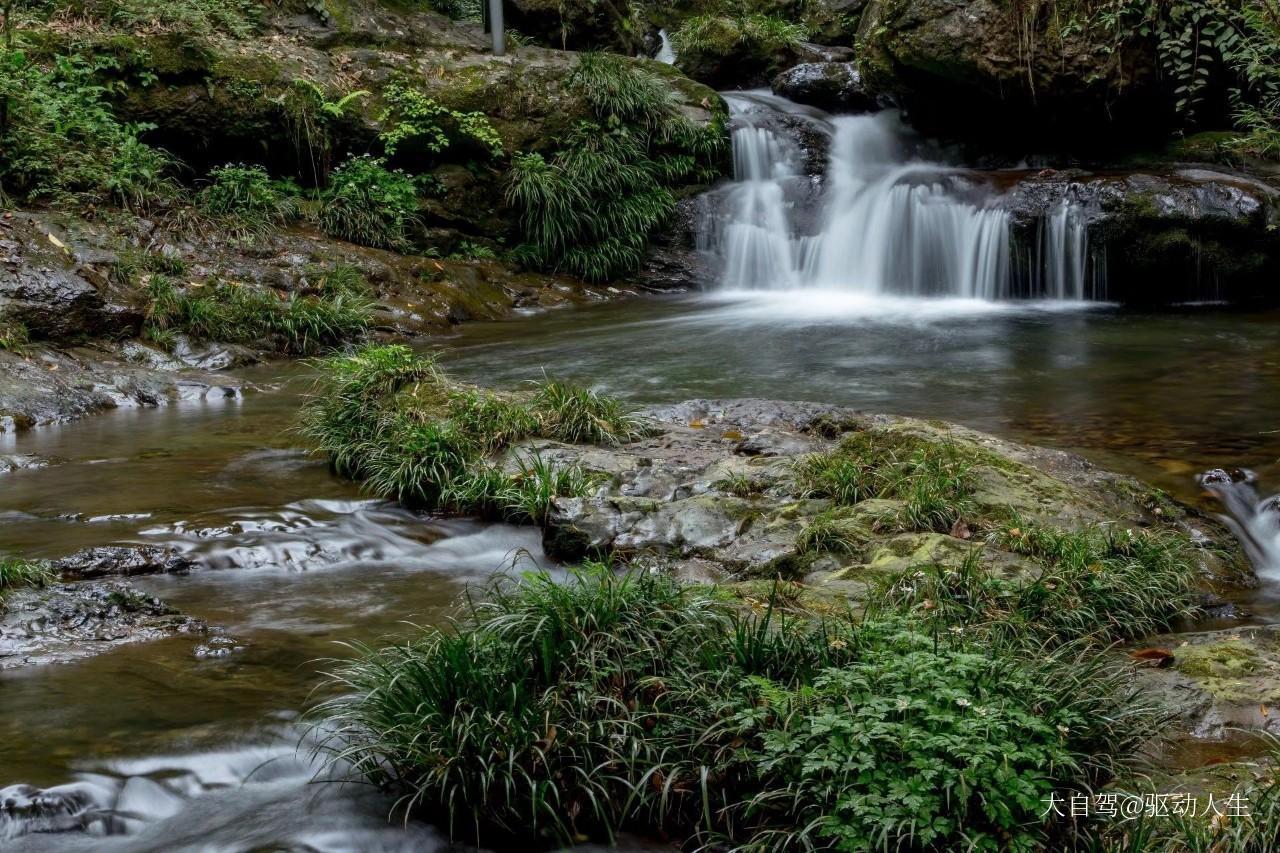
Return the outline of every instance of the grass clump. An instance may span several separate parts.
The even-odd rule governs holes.
[[[903,501],[903,506],[891,517],[881,523],[904,530],[931,530],[946,532],[973,510],[971,473],[975,460],[954,445],[932,441],[905,433],[858,432],[846,437],[832,452],[809,455],[798,461],[793,470],[796,486],[805,497],[829,498],[839,505],[850,506],[871,498],[885,498]]]
[[[738,53],[751,53],[767,55],[786,50],[795,50],[809,37],[808,29],[802,24],[789,21],[783,18],[757,13],[731,15],[701,15],[687,18],[671,37],[678,54],[697,53],[730,58]]]
[[[276,351],[293,354],[311,354],[325,347],[362,337],[371,325],[375,302],[367,285],[361,278],[358,282],[342,279],[340,285],[330,284],[314,294],[280,293],[272,289],[218,280],[201,286],[180,287],[164,274],[152,274],[145,280],[144,289],[148,301],[146,325],[147,337],[162,342],[178,331],[200,340],[259,345],[267,342]]]
[[[670,187],[691,180],[707,180],[719,174],[719,162],[725,149],[725,127],[719,121],[708,127],[696,127],[678,113],[670,87],[659,77],[618,55],[584,54],[569,81],[569,89],[586,104],[591,119],[579,123],[554,152],[513,155],[506,198],[517,212],[524,242],[513,254],[531,266],[570,273],[594,281],[613,279],[639,268],[650,234],[670,216],[675,202]]]
[[[264,8],[251,0],[73,0],[69,3],[57,3],[61,14],[81,25],[87,23],[108,29],[117,29],[136,34],[189,33],[220,32],[243,38],[255,34],[260,24]]]
[[[353,354],[334,356],[320,363],[322,377],[316,394],[301,412],[301,430],[342,474],[363,481],[373,493],[431,509],[482,514],[518,521],[542,522],[548,513],[554,498],[586,495],[596,483],[594,476],[575,466],[557,466],[535,454],[515,457],[507,467],[500,467],[499,454],[524,438],[539,437],[575,442],[618,443],[641,435],[644,424],[616,400],[565,383],[547,380],[523,395],[505,395],[464,386],[449,379],[430,358],[419,356],[404,346],[369,346]]]
[[[842,515],[836,507],[818,514],[801,532],[796,539],[796,551],[802,555],[822,552],[837,554],[854,554],[860,550],[861,538],[850,520]]]
[[[1088,638],[1106,642],[1131,639],[1166,630],[1197,612],[1197,572],[1184,537],[1169,532],[1121,530],[1107,525],[1075,531],[1020,524],[996,532],[991,538],[1005,549],[1036,559],[1042,567],[1037,577],[1013,580],[990,575],[980,565],[980,549],[975,549],[960,567],[928,566],[891,584],[883,595],[883,606],[908,610],[936,623],[973,628],[1011,638],[1024,636],[1053,643]]]
[[[400,809],[442,820],[456,838],[488,844],[533,837],[545,845],[612,840],[621,829],[660,833],[686,846],[743,849],[1030,849],[1050,835],[1040,816],[1049,791],[1080,790],[1107,779],[1117,766],[1112,756],[1127,754],[1150,730],[1148,717],[1124,695],[1117,671],[1096,657],[1084,662],[1074,650],[1058,649],[1033,658],[954,634],[930,634],[897,617],[860,623],[848,617],[821,624],[782,618],[773,609],[745,615],[713,589],[646,573],[615,574],[608,566],[588,565],[563,581],[533,574],[517,585],[497,585],[455,626],[336,665],[331,682],[343,695],[318,709],[335,728],[330,747],[375,781],[401,794]]]
[[[322,194],[318,221],[321,229],[331,236],[374,248],[403,249],[409,245],[409,231],[418,221],[418,186],[412,178],[402,171],[386,169],[384,160],[360,155],[349,160],[333,171],[330,184]]]
[[[298,212],[296,194],[289,192],[274,181],[263,167],[240,164],[228,164],[210,171],[208,184],[198,195],[198,206],[202,212],[217,219],[219,227],[233,230],[236,241],[251,243],[267,235],[277,226],[296,216]]]
[[[56,574],[47,562],[9,557],[0,557],[0,608],[3,608],[6,598],[18,589],[43,587],[57,580]]]
[[[24,351],[29,341],[29,333],[27,327],[19,321],[0,315],[0,351],[5,351],[19,353]]]

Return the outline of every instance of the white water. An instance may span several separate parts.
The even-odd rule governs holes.
[[[802,154],[779,123],[779,111],[791,112],[793,106],[780,99],[748,95],[727,97],[736,122],[733,137],[735,181],[729,192],[728,214],[712,243],[722,265],[722,286],[729,290],[830,290],[866,296],[933,297],[995,301],[1016,295],[1055,300],[1084,300],[1094,295],[1090,280],[1088,236],[1082,210],[1069,201],[1044,219],[1029,263],[1026,286],[1016,286],[1011,217],[995,193],[977,185],[966,171],[908,158],[904,129],[896,113],[832,117],[828,126],[832,137],[817,226],[804,233],[797,198],[811,179],[801,173]],[[791,118],[816,121],[797,112]]]
[[[673,65],[676,61],[676,55],[673,44],[666,29],[660,29],[659,35],[661,46],[654,58],[658,61],[666,64]]]
[[[1216,469],[1200,476],[1199,482],[1222,502],[1228,514],[1219,516],[1232,530],[1244,549],[1259,576],[1270,583],[1280,583],[1280,493],[1260,500],[1257,488],[1257,474],[1245,469],[1230,472]]]

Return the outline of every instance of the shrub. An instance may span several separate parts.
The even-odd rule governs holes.
[[[543,521],[553,498],[586,495],[596,478],[574,466],[556,468],[536,455],[516,458],[515,472],[507,473],[495,466],[494,457],[521,439],[538,436],[569,441],[619,442],[637,435],[644,425],[618,402],[568,384],[547,382],[525,397],[508,396],[455,384],[428,358],[417,356],[403,346],[370,346],[350,355],[333,356],[321,363],[321,379],[317,391],[301,412],[301,431],[340,473],[362,481],[375,494],[434,509],[478,513],[518,521]]]
[[[4,105],[0,127],[0,147],[6,155],[0,159],[0,189],[33,200],[98,202],[105,196],[133,209],[146,210],[154,201],[174,195],[174,185],[166,175],[171,163],[169,156],[140,142],[138,136],[147,126],[121,124],[106,103],[107,89],[94,80],[100,66],[81,57],[57,56],[47,66],[34,63],[20,50],[0,49],[0,100]]]
[[[328,235],[376,248],[401,249],[409,244],[409,230],[417,221],[417,186],[410,177],[400,170],[388,170],[381,159],[363,156],[352,158],[334,171],[330,185],[322,194],[319,225]]]
[[[530,153],[513,156],[506,199],[518,213],[524,242],[513,254],[532,267],[562,270],[590,280],[608,280],[639,268],[650,234],[670,216],[675,200],[667,187],[693,177],[704,180],[717,174],[724,149],[725,126],[694,127],[677,112],[670,88],[662,79],[621,57],[604,54],[584,54],[570,79],[569,88],[588,105],[593,120],[580,122],[553,154]]]
[[[589,565],[563,581],[533,574],[516,586],[495,586],[454,631],[429,631],[418,639],[335,665],[331,685],[343,694],[317,711],[334,725],[330,746],[374,781],[401,793],[400,809],[446,820],[454,836],[484,842],[532,835],[548,843],[611,839],[630,826],[689,845],[752,849],[1027,849],[1046,838],[1042,801],[1049,791],[1077,790],[1105,779],[1150,730],[1150,719],[1121,691],[1118,671],[1098,658],[1063,649],[1033,657],[952,634],[928,635],[897,619],[860,623],[846,618],[821,625],[781,618],[775,611],[743,616],[711,587],[685,585],[650,573],[614,574],[608,566]]]
[[[451,146],[460,142],[469,142],[490,157],[497,158],[504,154],[502,140],[485,115],[479,112],[459,112],[448,108],[401,81],[394,81],[381,93],[386,106],[379,119],[385,127],[380,136],[386,154],[389,158],[406,145],[415,145],[429,154],[439,154]]]
[[[229,164],[210,171],[209,183],[198,195],[200,211],[218,220],[218,227],[228,233],[238,242],[252,243],[266,236],[276,227],[297,214],[296,198],[282,189],[262,167],[239,164]]]

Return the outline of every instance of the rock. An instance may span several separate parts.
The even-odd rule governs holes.
[[[824,62],[797,65],[783,72],[773,79],[772,89],[775,94],[795,102],[838,113],[852,113],[875,111],[879,106],[875,98],[870,95],[862,84],[860,75],[854,62]]]
[[[0,454],[0,474],[8,473],[21,470],[34,470],[65,462],[65,460],[55,457],[46,457],[28,454]]]
[[[1190,514],[1176,522],[1156,516],[1134,497],[1144,492],[1138,482],[1100,470],[1071,454],[1020,445],[962,428],[814,404],[741,400],[688,402],[649,410],[657,434],[617,448],[573,446],[538,440],[515,450],[514,455],[535,451],[553,465],[573,463],[608,476],[608,484],[593,496],[556,500],[544,537],[546,552],[567,561],[608,552],[663,562],[673,571],[716,572],[735,580],[777,577],[803,581],[810,591],[860,599],[882,579],[899,577],[923,564],[961,565],[974,550],[972,524],[1013,511],[1032,522],[1073,528],[1105,521],[1138,525],[1175,523],[1201,543],[1204,568],[1232,579],[1249,571],[1225,527]],[[944,443],[972,456],[973,515],[942,531],[901,529],[884,523],[902,510],[902,501],[876,497],[842,509],[838,519],[852,547],[841,553],[810,553],[798,542],[801,533],[833,502],[799,493],[793,473],[795,464],[809,453],[827,450],[849,432],[873,433],[887,443]],[[1032,561],[987,542],[980,552],[983,568],[1006,577],[1027,577],[1040,571]],[[1235,564],[1220,564],[1207,544],[1215,542],[1236,558]]]
[[[1016,244],[1033,247],[1048,217],[1070,202],[1087,226],[1091,246],[1105,251],[1108,299],[1134,304],[1161,304],[1210,299],[1238,302],[1280,302],[1276,282],[1280,280],[1280,191],[1247,176],[1196,168],[1161,174],[1144,172],[1097,174],[1082,171],[1058,172],[1047,170],[1020,179],[1001,201],[1011,213]]]
[[[1229,729],[1240,728],[1280,733],[1280,646],[1280,626],[1249,626],[1218,631],[1172,635],[1147,639],[1146,645],[1163,647],[1173,654],[1172,664],[1155,668],[1145,667],[1138,671],[1138,686],[1179,719],[1183,727],[1197,738],[1214,740],[1221,739]]]
[[[1029,143],[1095,149],[1123,135],[1127,142],[1161,137],[1172,125],[1173,114],[1158,67],[1155,40],[1149,37],[1116,38],[1104,27],[1063,27],[1059,12],[1046,7],[986,0],[871,0],[859,24],[859,67],[871,92],[891,97],[904,106],[913,124],[930,135],[975,140],[978,145],[1004,151]]]
[[[23,590],[10,595],[0,616],[0,669],[65,662],[99,654],[120,645],[156,639],[180,633],[202,636],[207,628],[203,621],[180,614],[159,599],[144,594],[124,582],[89,582],[73,584],[58,584],[43,589]]]
[[[77,580],[97,579],[108,576],[126,577],[149,574],[162,574],[185,573],[193,567],[194,563],[190,558],[171,547],[144,545],[140,546],[109,546],[89,548],[52,562],[52,567],[66,579]]]

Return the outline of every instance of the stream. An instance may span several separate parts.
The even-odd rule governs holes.
[[[85,547],[119,542],[173,545],[198,558],[191,575],[138,578],[135,584],[212,625],[214,640],[185,636],[125,646],[76,663],[0,671],[0,786],[19,782],[41,787],[68,784],[121,818],[89,828],[128,835],[26,834],[10,843],[14,850],[195,849],[417,850],[439,843],[427,827],[407,831],[384,824],[391,803],[356,785],[309,784],[317,768],[296,718],[319,679],[320,659],[350,653],[342,643],[369,642],[447,620],[465,586],[513,563],[545,563],[535,531],[462,520],[426,519],[366,497],[300,450],[288,427],[309,381],[306,367],[277,364],[243,374],[261,389],[234,400],[125,411],[5,437],[4,451],[61,458],[61,465],[6,474],[0,481],[0,551],[55,558]],[[1193,475],[1206,467],[1242,465],[1274,483],[1280,448],[1280,319],[1275,315],[1204,311],[1141,315],[1106,307],[905,303],[779,299],[771,294],[625,302],[467,327],[439,352],[445,366],[463,379],[508,386],[547,372],[584,380],[639,402],[746,395],[831,401],[875,410],[942,417],[1005,435],[1077,450],[1104,464],[1141,475],[1187,500],[1203,501]]]

